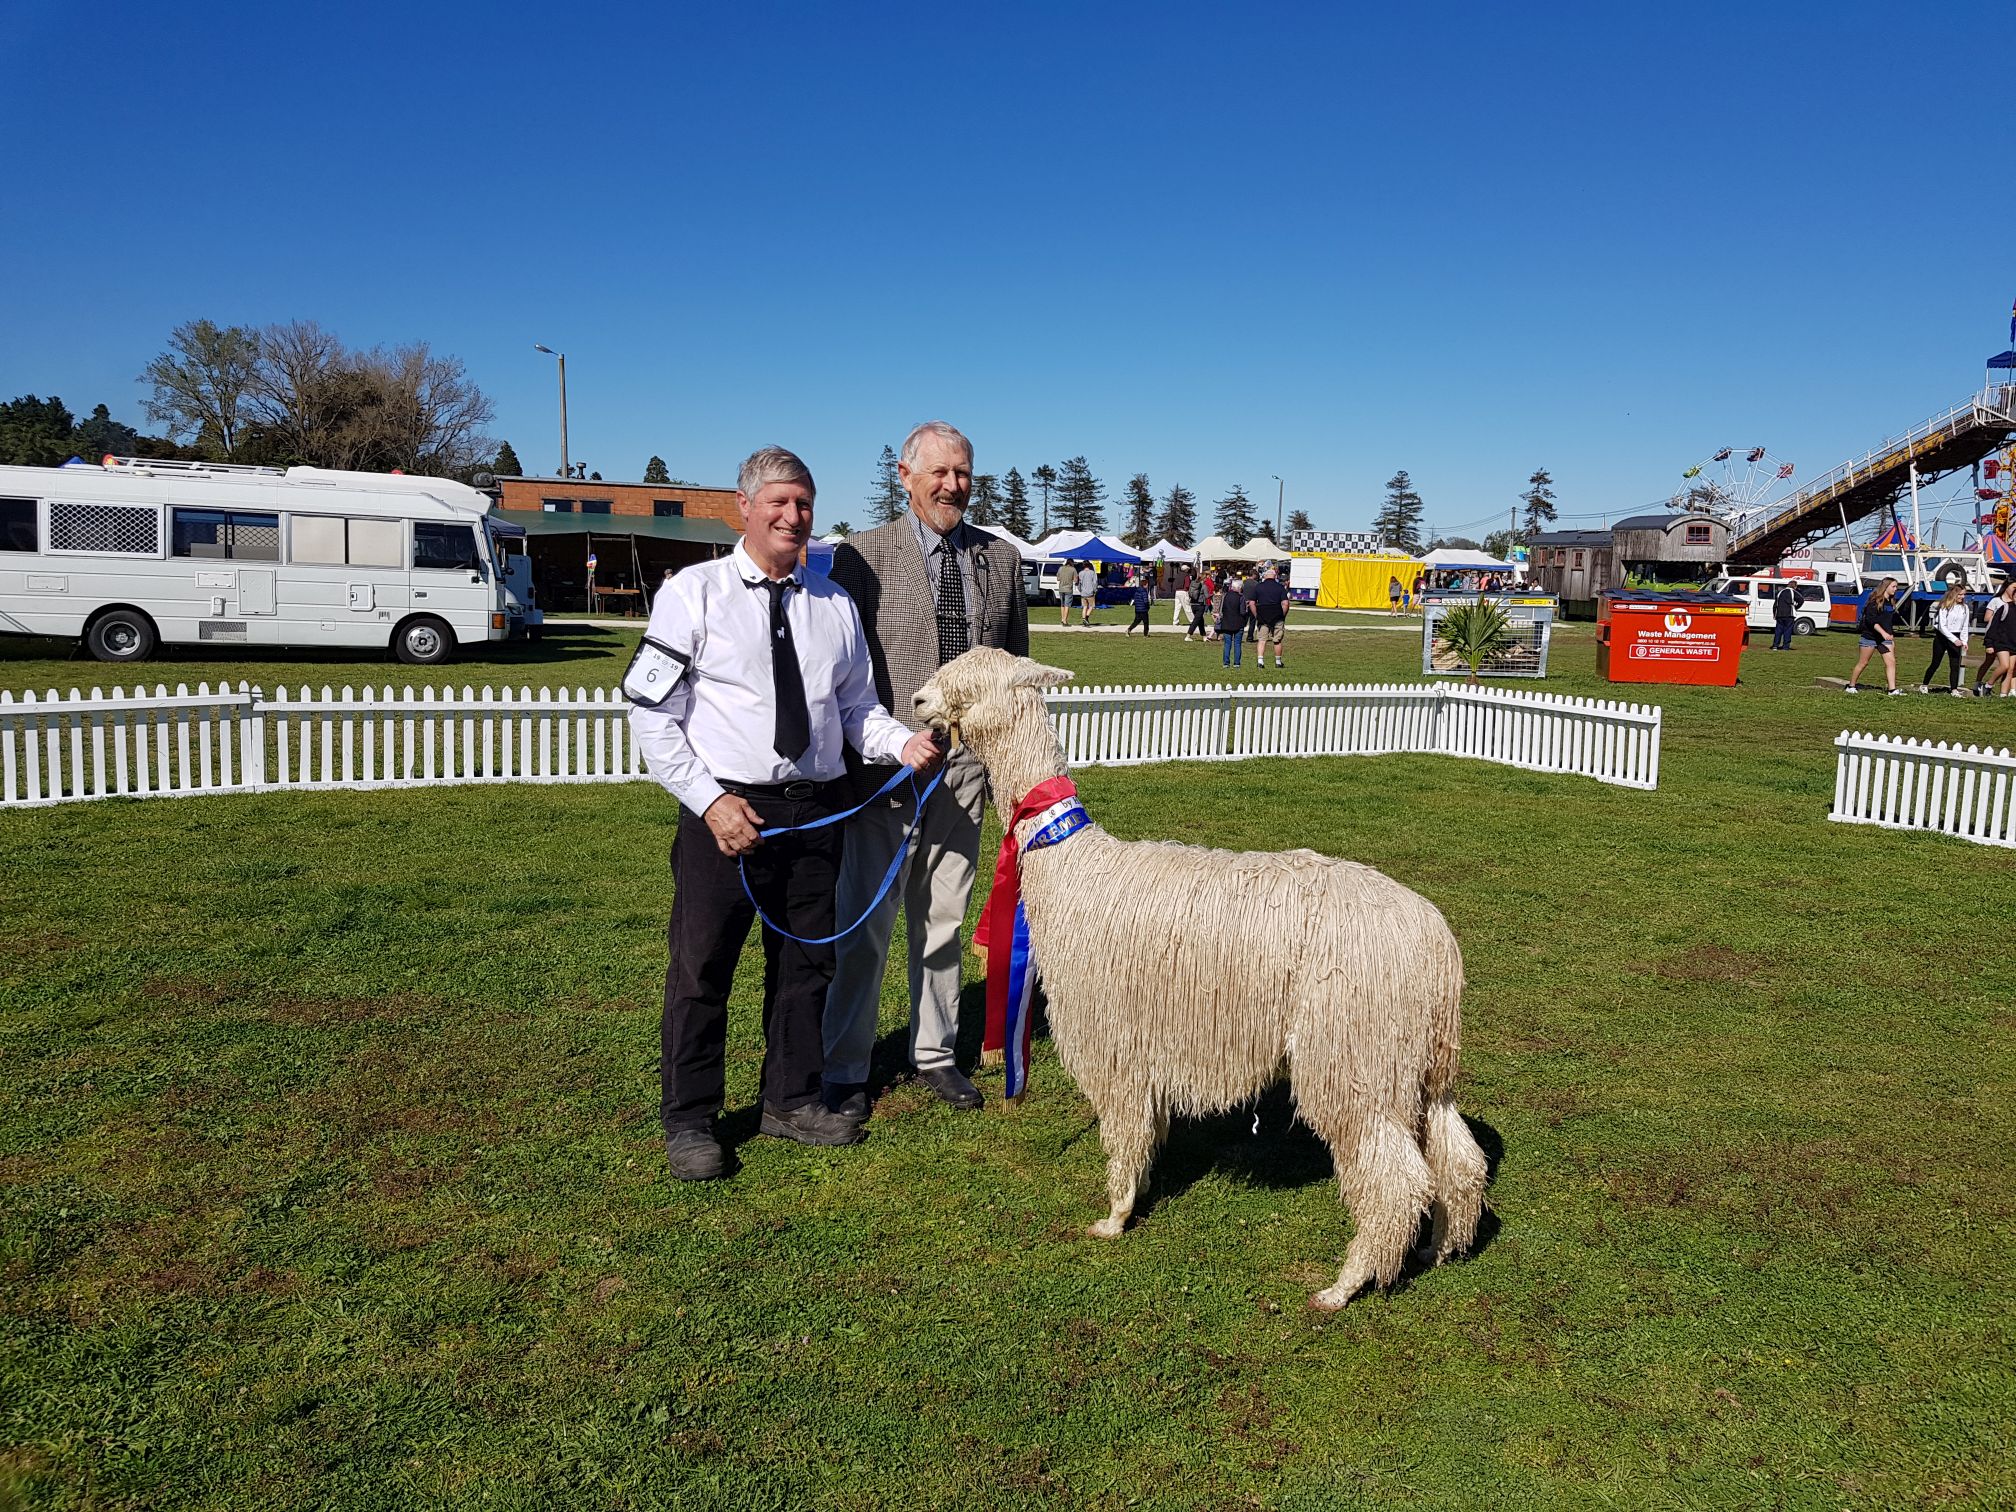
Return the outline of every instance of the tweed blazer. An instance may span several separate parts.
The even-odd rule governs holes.
[[[830,579],[855,601],[866,633],[878,696],[888,711],[913,730],[922,728],[914,713],[913,696],[939,667],[935,597],[910,513],[846,540],[836,545]],[[978,604],[969,604],[969,644],[996,647],[1024,657],[1029,650],[1027,612],[1019,553],[1013,545],[962,521],[955,545],[971,554]]]

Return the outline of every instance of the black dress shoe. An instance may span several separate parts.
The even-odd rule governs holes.
[[[786,1111],[778,1110],[765,1103],[759,1125],[761,1134],[790,1139],[800,1143],[819,1146],[841,1146],[859,1142],[865,1137],[861,1123],[830,1110],[817,1100]]]
[[[665,1146],[670,1173],[676,1179],[690,1181],[719,1179],[724,1174],[725,1162],[723,1151],[712,1133],[704,1129],[682,1129],[665,1136]]]
[[[828,1084],[822,1088],[822,1102],[827,1109],[843,1117],[858,1123],[865,1123],[870,1115],[870,1105],[865,1086],[858,1084]]]
[[[958,1110],[973,1110],[982,1107],[984,1098],[972,1082],[954,1067],[949,1067],[920,1069],[917,1077],[941,1100]]]

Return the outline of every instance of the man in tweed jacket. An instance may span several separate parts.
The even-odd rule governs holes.
[[[881,704],[915,730],[914,694],[949,657],[980,644],[1027,655],[1028,627],[1019,553],[1013,545],[964,522],[972,484],[972,444],[951,425],[936,420],[916,427],[903,444],[898,470],[911,505],[903,517],[842,542],[836,549],[830,579],[854,599],[864,626]],[[868,1117],[867,1085],[888,948],[899,900],[907,925],[911,1059],[923,1082],[954,1108],[978,1108],[982,1097],[954,1063],[961,974],[961,936],[978,864],[985,772],[968,751],[953,752],[940,789],[929,801],[894,886],[867,921],[837,943],[837,964],[824,1015],[825,1093],[828,1107],[859,1120]],[[836,900],[836,918],[842,927],[862,914],[903,839],[908,798],[874,805],[848,824]]]

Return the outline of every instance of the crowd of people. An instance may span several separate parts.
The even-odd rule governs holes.
[[[1988,600],[1984,614],[1983,655],[1969,688],[1962,685],[1972,627],[1972,612],[1965,583],[1950,584],[1932,611],[1927,625],[1933,644],[1931,660],[1916,689],[1922,693],[1930,692],[1943,664],[1947,672],[1947,692],[1953,696],[2016,696],[2016,603],[2016,579],[2010,579]],[[1885,576],[1865,599],[1858,621],[1858,655],[1843,690],[1851,695],[1860,692],[1859,680],[1873,659],[1881,658],[1888,696],[1903,696],[1897,673],[1896,621],[1906,595],[1900,580]],[[1794,592],[1788,583],[1774,598],[1775,631],[1772,649],[1790,648]]]

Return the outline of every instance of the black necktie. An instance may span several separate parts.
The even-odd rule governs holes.
[[[779,756],[794,762],[804,755],[811,742],[809,716],[800,665],[784,612],[785,596],[792,583],[765,580],[763,585],[769,592],[769,622],[773,669],[773,695],[776,706],[773,747]]]
[[[939,548],[942,557],[937,598],[937,623],[940,661],[941,665],[969,650],[969,633],[963,580],[952,543],[946,538]]]

